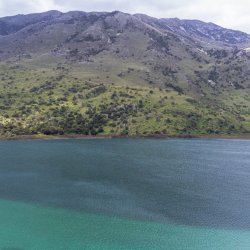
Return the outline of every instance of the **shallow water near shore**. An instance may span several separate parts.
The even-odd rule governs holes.
[[[168,140],[150,139],[87,139],[83,140],[17,141],[0,141],[0,249],[145,249],[250,249],[250,141],[237,140],[175,139]]]

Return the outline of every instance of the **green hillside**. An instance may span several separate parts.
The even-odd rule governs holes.
[[[51,12],[42,14],[5,18],[0,19],[0,136],[44,134],[48,135],[79,134],[94,135],[98,134],[115,135],[206,135],[210,134],[233,135],[242,135],[250,133],[250,99],[249,95],[250,85],[249,63],[250,55],[246,49],[250,42],[250,35],[236,31],[229,31],[218,26],[213,28],[214,34],[206,33],[212,29],[206,27],[212,24],[199,23],[199,32],[195,33],[194,24],[189,21],[155,19],[141,15],[132,16],[118,12],[110,13],[86,13],[76,12],[70,13]],[[185,34],[181,25],[190,33]],[[200,34],[201,27],[204,31],[203,35]],[[19,26],[15,23],[19,17]]]

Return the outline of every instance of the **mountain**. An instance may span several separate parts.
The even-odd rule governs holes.
[[[113,12],[84,12],[78,11],[63,13],[56,11],[0,18],[0,129],[0,134],[62,134],[66,133],[147,135],[154,134],[176,135],[183,134],[244,134],[250,132],[250,104],[249,100],[250,76],[250,35],[243,32],[223,28],[213,23],[207,23],[197,20],[182,20],[175,18],[167,18],[159,19],[140,14],[131,15],[117,11]]]

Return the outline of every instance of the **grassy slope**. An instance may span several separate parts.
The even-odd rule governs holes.
[[[102,53],[93,62],[85,63],[68,63],[60,58],[53,58],[46,55],[7,63],[2,63],[0,69],[0,105],[1,109],[0,118],[1,127],[0,131],[1,135],[47,133],[45,134],[65,133],[104,134],[120,134],[139,135],[162,134],[174,135],[185,134],[243,134],[250,132],[249,96],[244,90],[238,90],[218,93],[214,90],[208,89],[206,98],[197,101],[190,96],[195,96],[195,92],[189,95],[181,95],[171,89],[163,90],[158,87],[151,87],[144,75],[151,75],[150,68],[136,60],[108,56]]]

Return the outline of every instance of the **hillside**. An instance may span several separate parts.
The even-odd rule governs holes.
[[[162,134],[166,135],[235,134],[250,134],[250,35],[237,31],[225,29],[212,23],[206,23],[197,20],[159,19],[140,14],[132,15],[116,11],[111,13],[88,13],[78,11],[65,13],[50,11],[45,13],[15,16],[0,18],[0,134],[6,136],[28,134],[86,134],[147,135]]]

